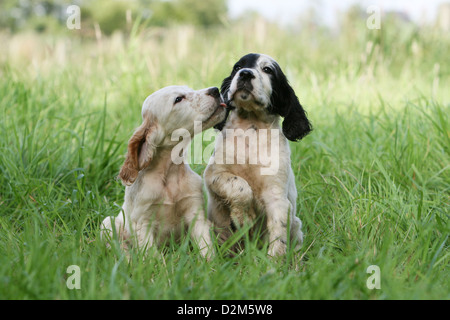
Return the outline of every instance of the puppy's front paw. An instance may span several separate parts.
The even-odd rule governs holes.
[[[286,241],[280,239],[276,239],[278,240],[273,241],[269,246],[268,252],[269,256],[275,257],[277,256],[281,256],[286,254]]]

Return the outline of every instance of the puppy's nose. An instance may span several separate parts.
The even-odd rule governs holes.
[[[218,88],[216,87],[211,87],[213,88],[209,88],[206,94],[211,96],[215,98],[219,98],[220,97],[220,93]]]
[[[254,78],[255,78],[255,77],[252,71],[247,69],[242,70],[239,74],[239,77],[243,79],[244,80],[250,80]]]

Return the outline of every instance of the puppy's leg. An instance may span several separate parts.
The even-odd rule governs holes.
[[[292,230],[293,218],[293,207],[290,201],[286,198],[282,196],[282,190],[272,190],[271,194],[263,197],[264,204],[266,209],[267,227],[270,245],[269,243],[268,255],[273,256],[283,255],[286,253],[287,239],[287,229],[289,223],[291,226],[290,230]]]
[[[131,228],[130,234],[132,235],[133,242],[136,247],[142,250],[146,253],[148,252],[149,248],[155,244],[155,226],[153,221],[140,221],[139,223],[133,222]]]
[[[129,234],[125,227],[123,211],[116,217],[108,217],[104,219],[101,225],[101,230],[100,235],[101,239],[106,241],[108,248],[111,242],[116,236],[120,242],[123,249],[127,250],[128,248]]]
[[[302,227],[302,223],[300,219],[294,215],[291,225],[290,233],[291,243],[296,246],[295,247],[295,251],[299,251],[303,243],[303,233],[301,229]]]
[[[191,230],[191,236],[198,246],[200,250],[201,255],[209,260],[213,254],[213,246],[210,233],[212,225],[210,221],[206,220],[203,208],[198,206],[197,210],[187,213],[185,217],[185,221]]]
[[[295,245],[295,251],[299,250],[303,242],[303,233],[301,229],[302,227],[302,223],[300,219],[296,215],[297,212],[296,207],[297,195],[297,191],[294,180],[295,179],[291,168],[291,173],[288,185],[288,199],[291,204],[293,209],[292,214],[292,218],[290,230],[290,238],[292,245]]]
[[[253,199],[253,193],[251,188],[247,181],[240,177],[228,172],[221,172],[216,174],[205,174],[205,180],[210,192],[222,202],[229,207],[231,222],[237,227],[241,227],[251,218],[248,216]]]
[[[208,205],[207,203],[208,211],[208,220],[212,222],[215,234],[217,238],[219,245],[222,245],[232,234],[230,227],[231,223],[230,212],[228,207],[212,192],[208,189]]]

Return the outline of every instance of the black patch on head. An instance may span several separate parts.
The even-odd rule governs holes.
[[[232,80],[236,74],[240,69],[245,68],[255,68],[257,61],[261,54],[250,53],[242,57],[233,67],[231,74],[223,80],[220,91],[225,103],[227,107],[225,119],[221,122],[214,126],[215,129],[222,130],[227,120],[230,111],[234,109],[234,107],[230,105],[230,101],[228,99],[228,93]]]
[[[232,80],[237,73],[242,69],[247,68],[255,68],[259,57],[260,57],[260,54],[256,54],[252,53],[248,54],[243,57],[234,65],[231,73],[228,77],[223,80],[221,87],[221,92],[222,96],[225,100],[225,102],[228,106],[229,101],[228,100],[228,91],[229,91]]]

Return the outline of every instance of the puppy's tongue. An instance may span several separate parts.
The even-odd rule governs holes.
[[[228,106],[224,103],[220,103],[220,107],[221,106],[225,108]]]

